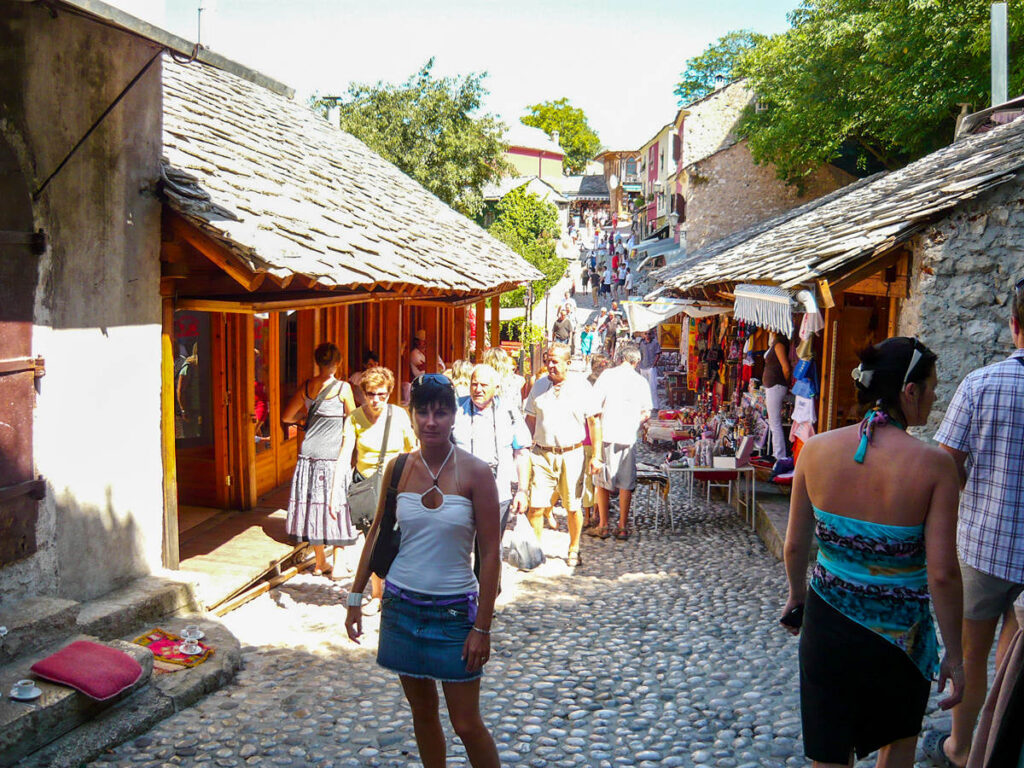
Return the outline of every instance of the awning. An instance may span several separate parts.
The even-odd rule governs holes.
[[[649,330],[667,319],[683,312],[691,317],[699,318],[732,312],[732,308],[726,305],[716,304],[691,300],[671,299],[663,299],[652,301],[623,301],[619,304],[626,316],[631,333]]]
[[[735,287],[734,317],[738,320],[742,320],[764,328],[792,336],[793,331],[792,310],[792,300],[788,291],[774,286],[752,285],[742,284]]]
[[[637,183],[625,183],[621,185],[621,189],[627,193],[632,192],[641,192],[642,188],[641,184]]]
[[[671,240],[659,241],[659,242],[668,244],[663,246],[648,248],[645,253],[636,268],[636,271],[639,272],[654,266],[654,261],[663,255],[666,265],[677,256],[681,254],[685,249],[678,244]]]
[[[652,238],[643,241],[638,244],[635,249],[639,256],[645,252],[652,253],[661,253],[674,248],[678,248],[679,244],[672,239],[666,238],[658,239]]]

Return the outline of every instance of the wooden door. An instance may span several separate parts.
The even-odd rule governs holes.
[[[229,507],[228,434],[228,392],[225,377],[225,316],[220,313],[177,311],[174,316],[174,376],[175,448],[178,504],[225,508]]]

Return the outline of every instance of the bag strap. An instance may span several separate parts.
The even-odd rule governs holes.
[[[397,516],[396,512],[397,496],[397,488],[409,454],[400,454],[396,459],[389,484],[386,491],[384,512],[382,522],[382,527],[386,526],[397,527]]]
[[[389,433],[392,415],[392,407],[389,403],[387,406],[387,413],[383,438],[376,470],[379,474],[382,470],[388,445]]]

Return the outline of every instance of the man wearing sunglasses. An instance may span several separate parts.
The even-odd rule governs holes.
[[[963,580],[964,602],[963,642],[965,685],[963,701],[953,709],[951,734],[936,745],[948,762],[936,761],[940,765],[963,766],[967,762],[977,718],[987,694],[987,663],[1000,617],[1003,621],[996,652],[996,665],[1000,665],[1017,627],[1012,603],[1024,590],[1024,278],[1015,283],[1009,324],[1015,348],[1011,357],[971,372],[958,387],[935,439],[956,459],[963,490],[960,503],[957,542]]]

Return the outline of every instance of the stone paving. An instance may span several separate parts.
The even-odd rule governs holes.
[[[503,590],[494,624],[493,654],[483,681],[482,708],[506,766],[703,766],[738,767],[803,765],[798,699],[797,642],[775,624],[786,592],[783,568],[727,506],[698,502],[686,508],[680,532],[641,530],[627,542],[584,540],[583,564],[572,573],[565,564],[566,532],[545,531],[546,564],[526,575],[505,566]],[[102,758],[97,764],[124,766],[418,766],[410,715],[395,677],[374,665],[377,617],[366,619],[363,646],[350,644],[343,631],[345,583],[301,575],[227,616],[225,622],[244,644],[245,667],[231,685]],[[450,765],[466,765],[465,752],[447,725]],[[677,491],[672,503],[684,503]]]

